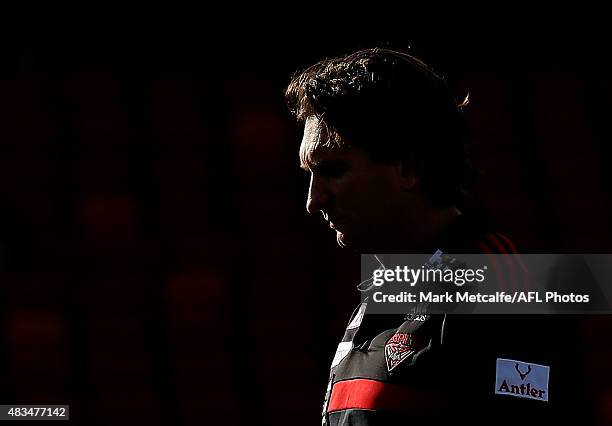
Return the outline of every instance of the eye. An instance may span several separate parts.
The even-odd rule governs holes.
[[[317,167],[312,171],[324,177],[335,178],[342,176],[349,169],[345,164],[333,163],[327,164],[322,164]]]
[[[342,176],[345,172],[346,170],[343,168],[335,167],[333,168],[325,169],[321,171],[321,175],[328,177],[335,178]]]

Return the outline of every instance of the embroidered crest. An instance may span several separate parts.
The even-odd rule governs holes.
[[[390,372],[398,366],[403,361],[415,353],[413,346],[413,339],[411,334],[407,333],[397,332],[389,339],[385,346],[385,357],[388,371]]]

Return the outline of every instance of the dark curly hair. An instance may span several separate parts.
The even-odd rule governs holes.
[[[351,54],[321,61],[294,76],[286,89],[285,96],[289,109],[299,122],[304,122],[308,117],[315,116],[326,126],[329,139],[326,143],[338,146],[352,145],[364,149],[374,162],[406,161],[413,166],[425,194],[434,205],[442,207],[459,204],[470,187],[475,173],[468,160],[468,144],[467,127],[463,113],[468,97],[461,103],[457,102],[444,79],[422,61],[406,53],[382,48],[360,50]]]

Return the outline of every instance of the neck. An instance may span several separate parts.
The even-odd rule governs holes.
[[[400,221],[398,226],[393,230],[393,234],[388,237],[385,242],[376,252],[385,253],[428,253],[432,250],[436,250],[434,246],[445,229],[449,226],[453,219],[462,213],[454,206],[446,208],[437,208],[431,207],[421,210],[421,214],[404,216],[404,220]]]

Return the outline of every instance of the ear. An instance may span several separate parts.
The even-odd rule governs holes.
[[[411,191],[415,189],[420,180],[415,171],[415,167],[412,161],[406,160],[402,160],[399,165],[400,169],[400,183],[402,190],[407,191]]]

